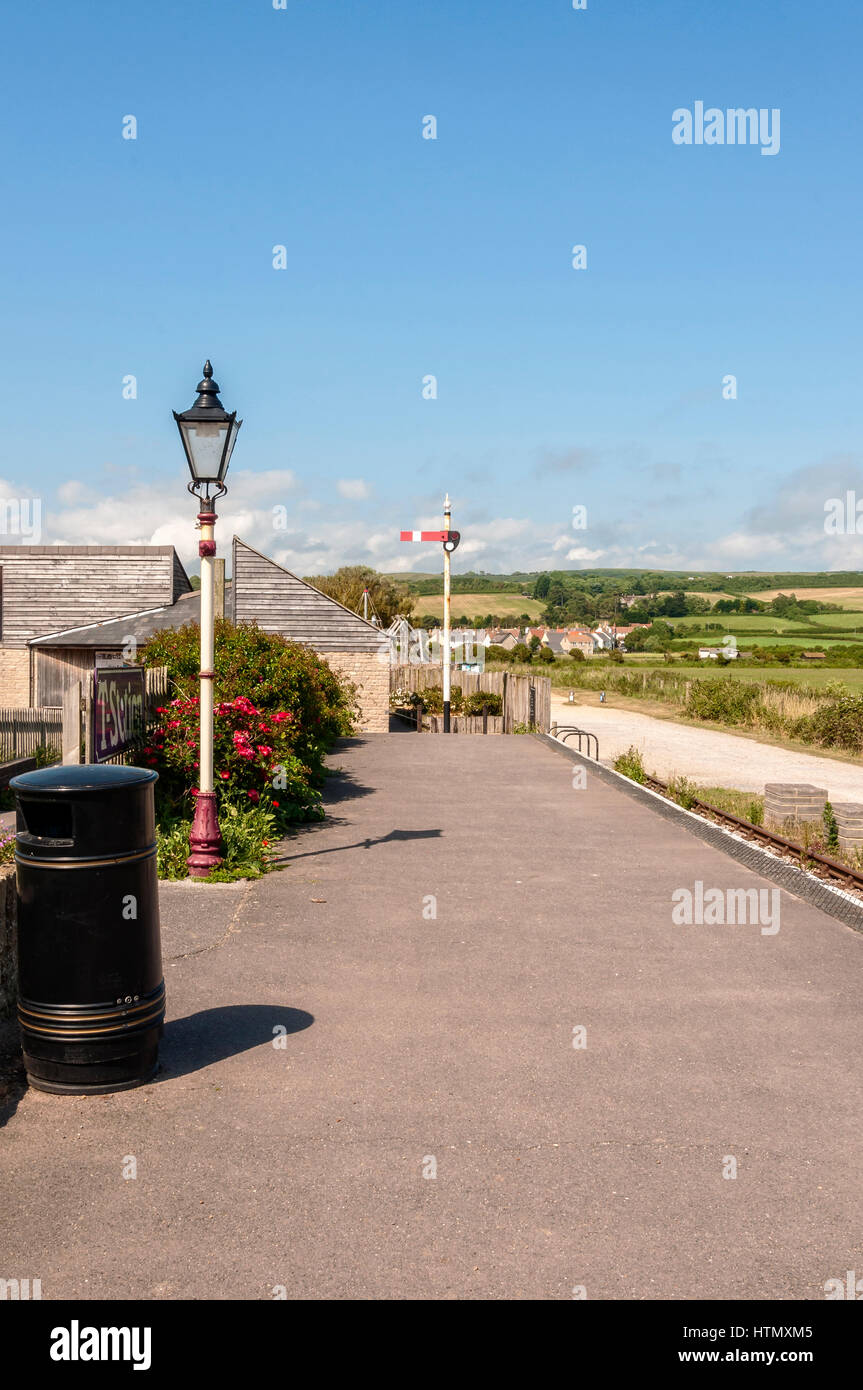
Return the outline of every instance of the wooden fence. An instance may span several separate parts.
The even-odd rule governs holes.
[[[0,708],[0,762],[8,762],[23,758],[33,758],[38,748],[54,749],[56,760],[60,758],[62,739],[62,709],[53,707],[31,708],[5,708]]]
[[[502,703],[503,732],[510,734],[517,725],[528,727],[532,724],[538,731],[548,733],[551,720],[551,682],[549,677],[516,676],[506,671],[474,673],[452,670],[452,687],[458,686],[465,696],[481,691],[500,695]],[[443,678],[442,666],[433,664],[392,666],[390,672],[390,692],[402,691],[407,697],[428,687],[441,687]],[[531,689],[533,694],[534,717],[531,721]]]
[[[483,716],[451,715],[451,732],[456,734],[460,733],[477,734],[502,734],[504,721],[501,716],[488,716],[487,725],[484,729]],[[443,715],[430,714],[425,716],[424,723],[432,733],[443,732]]]

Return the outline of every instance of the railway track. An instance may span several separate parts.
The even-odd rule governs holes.
[[[726,826],[742,837],[766,847],[779,856],[825,881],[835,883],[863,898],[863,873],[843,864],[827,855],[804,847],[778,833],[753,824],[733,814],[695,797],[686,808]],[[647,776],[643,785],[657,792],[676,805],[680,804],[669,793],[668,784],[658,778]]]

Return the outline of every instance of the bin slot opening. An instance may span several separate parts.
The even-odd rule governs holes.
[[[26,800],[20,797],[19,808],[26,832],[33,837],[42,840],[56,840],[73,842],[73,809],[70,803],[61,801]]]

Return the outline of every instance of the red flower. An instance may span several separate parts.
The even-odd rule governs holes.
[[[251,788],[247,793],[248,797],[255,803],[259,802],[260,796],[258,791]]]
[[[280,804],[278,800],[273,799],[271,804],[277,808]]]

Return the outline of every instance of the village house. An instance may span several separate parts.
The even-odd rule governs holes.
[[[596,648],[596,642],[591,632],[587,629],[574,628],[567,631],[561,641],[562,650],[567,653],[575,649],[581,650],[586,657],[593,656]]]
[[[737,649],[733,647],[699,647],[698,652],[699,659],[707,659],[716,660],[721,657],[729,659],[737,659],[739,654]]]
[[[489,630],[486,635],[485,646],[494,645],[502,646],[505,650],[510,651],[517,645],[520,640],[520,629],[498,629],[496,630]]]

